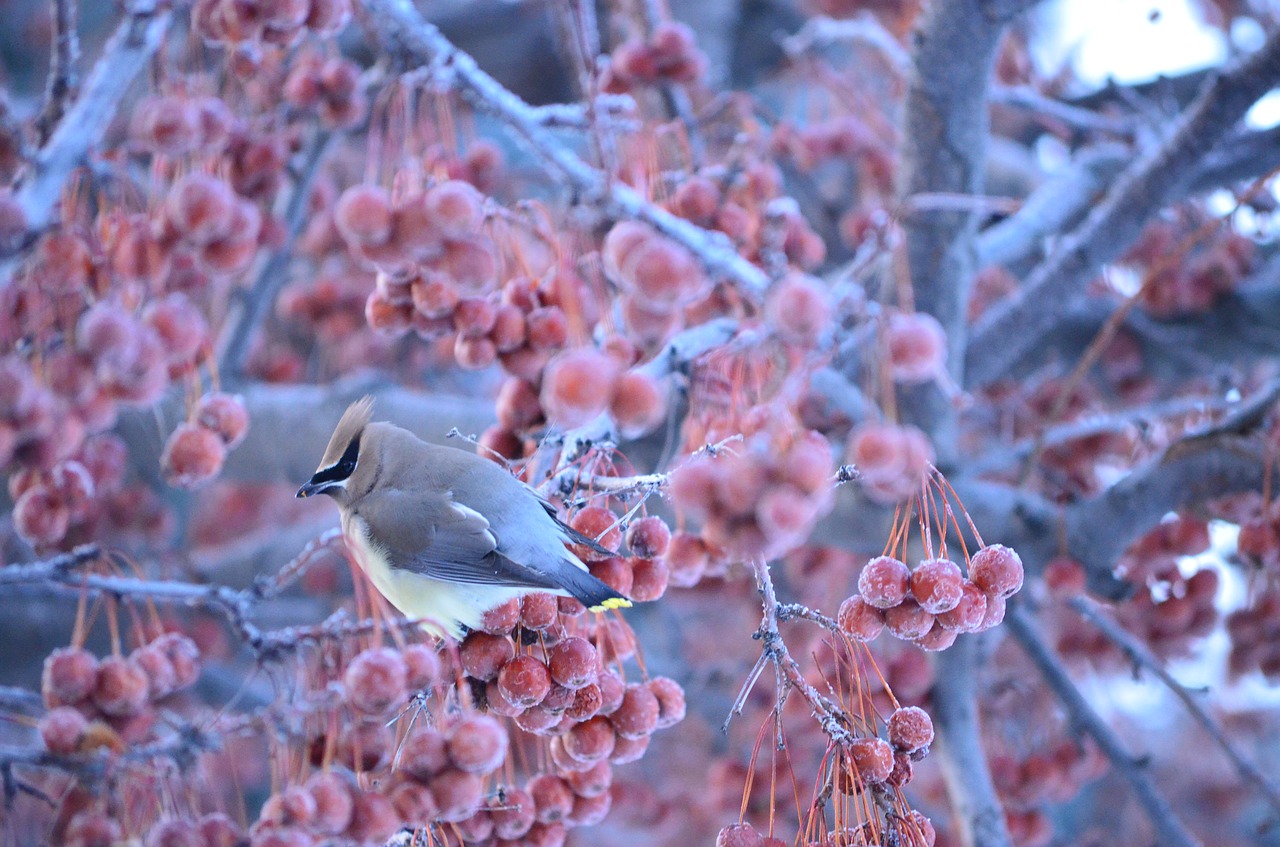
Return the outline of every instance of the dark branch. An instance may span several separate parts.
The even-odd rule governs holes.
[[[1064,707],[1072,726],[1092,737],[1115,768],[1128,782],[1158,837],[1158,843],[1165,847],[1200,847],[1200,842],[1182,824],[1170,804],[1159,792],[1144,763],[1137,761],[1126,749],[1116,733],[1089,704],[1068,674],[1061,662],[1039,633],[1035,622],[1018,602],[1010,603],[1004,624]]]
[[[61,120],[74,96],[77,83],[76,64],[79,58],[79,45],[77,29],[78,0],[52,0],[53,11],[52,22],[52,49],[44,104],[40,113],[35,120],[38,142],[43,145]]]

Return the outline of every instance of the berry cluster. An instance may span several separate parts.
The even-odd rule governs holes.
[[[35,547],[47,547],[63,543],[73,531],[76,537],[90,537],[122,493],[127,461],[125,445],[116,435],[102,433],[86,439],[70,457],[59,461],[48,470],[40,470],[39,465],[20,468],[8,477],[8,493],[14,503],[13,514],[14,527],[22,538]]]
[[[1230,613],[1226,620],[1226,629],[1231,641],[1231,650],[1228,660],[1228,666],[1232,676],[1239,676],[1257,669],[1271,682],[1280,681],[1280,592],[1272,588],[1262,592],[1246,606]]]
[[[350,0],[267,0],[249,3],[220,0],[196,0],[191,12],[192,26],[196,33],[211,44],[234,45],[249,42],[286,47],[293,45],[307,32],[324,37],[332,37],[346,26],[351,14]]]
[[[914,570],[898,559],[887,555],[872,559],[861,571],[858,581],[859,592],[846,599],[840,607],[837,620],[842,632],[856,641],[873,641],[885,628],[897,638],[914,643],[926,651],[938,651],[950,646],[959,634],[986,631],[1003,621],[1006,599],[1022,587],[1023,567],[1016,551],[1002,545],[983,546],[968,561],[969,579],[965,578],[958,564],[945,558],[931,558],[919,563]]]
[[[671,498],[682,513],[702,522],[702,538],[733,556],[773,558],[794,548],[805,539],[820,516],[828,509],[832,496],[832,456],[827,440],[815,432],[789,433],[775,429],[763,429],[748,437],[740,451],[698,456],[672,473]]]
[[[629,92],[633,86],[663,82],[689,83],[697,81],[706,70],[706,57],[697,47],[692,29],[680,22],[664,21],[656,25],[647,39],[634,37],[623,42],[614,50],[601,87],[605,91],[619,94]]]
[[[161,459],[162,470],[170,484],[186,488],[193,488],[210,480],[221,470],[227,451],[238,445],[246,435],[249,419],[241,397],[222,392],[211,392],[200,398],[194,410],[193,419],[178,426],[166,440]]]
[[[367,108],[365,95],[359,86],[360,69],[353,61],[340,56],[327,58],[315,53],[309,53],[294,62],[285,81],[282,93],[288,103],[302,110],[314,110],[328,129],[342,129],[358,123],[363,117]]]
[[[993,781],[1005,808],[1005,819],[1012,841],[1019,847],[1045,847],[1053,841],[1054,833],[1053,825],[1043,808],[1046,804],[1065,803],[1078,795],[1083,785],[1102,776],[1109,765],[1104,756],[1092,745],[1082,746],[1078,740],[1065,738],[1022,755],[999,753],[992,756],[990,765]]]
[[[1227,228],[1215,228],[1215,233],[1208,243],[1196,247],[1198,220],[1156,221],[1145,229],[1143,235],[1126,256],[1126,260],[1146,269],[1139,296],[1142,307],[1156,317],[1166,317],[1206,311],[1220,299],[1231,294],[1256,263],[1256,244],[1246,236]]]
[[[883,340],[886,363],[893,380],[903,383],[919,383],[934,380],[945,373],[946,357],[946,336],[941,324],[930,314],[918,312],[894,312],[889,317],[883,329]]]
[[[149,737],[156,719],[154,704],[194,683],[199,675],[199,650],[189,637],[175,633],[167,633],[136,649],[127,656],[111,656],[100,660],[82,648],[72,647],[57,649],[45,659],[41,686],[45,704],[50,710],[40,721],[39,730],[46,747],[52,753],[66,755],[104,749],[119,753],[126,745],[140,743]]]

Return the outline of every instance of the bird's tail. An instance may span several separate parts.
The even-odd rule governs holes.
[[[612,609],[632,607],[632,602],[586,570],[577,567],[565,568],[563,573],[558,575],[563,588],[573,597],[584,604],[591,611],[596,612]]]

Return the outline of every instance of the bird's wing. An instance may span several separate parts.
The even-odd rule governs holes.
[[[534,489],[530,487],[529,489],[538,500],[542,507],[558,526],[569,542],[586,546],[595,552],[607,556],[612,556],[616,553],[604,547],[596,540],[584,534],[560,519],[557,508]]]
[[[384,550],[391,567],[414,572],[443,582],[528,587],[554,589],[559,587],[552,577],[516,562],[498,551],[499,542],[490,529],[489,521],[478,512],[454,501],[448,494],[417,494],[400,490],[388,489],[371,493],[360,501],[354,512],[368,524],[370,540]]]

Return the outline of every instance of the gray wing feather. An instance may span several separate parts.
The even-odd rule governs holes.
[[[455,503],[445,494],[418,495],[392,489],[372,493],[361,500],[355,511],[369,526],[370,534],[383,548],[392,567],[419,573],[429,578],[455,583],[547,588],[559,588],[554,578],[512,560],[498,550],[498,540],[490,530],[488,521],[479,513]]]

